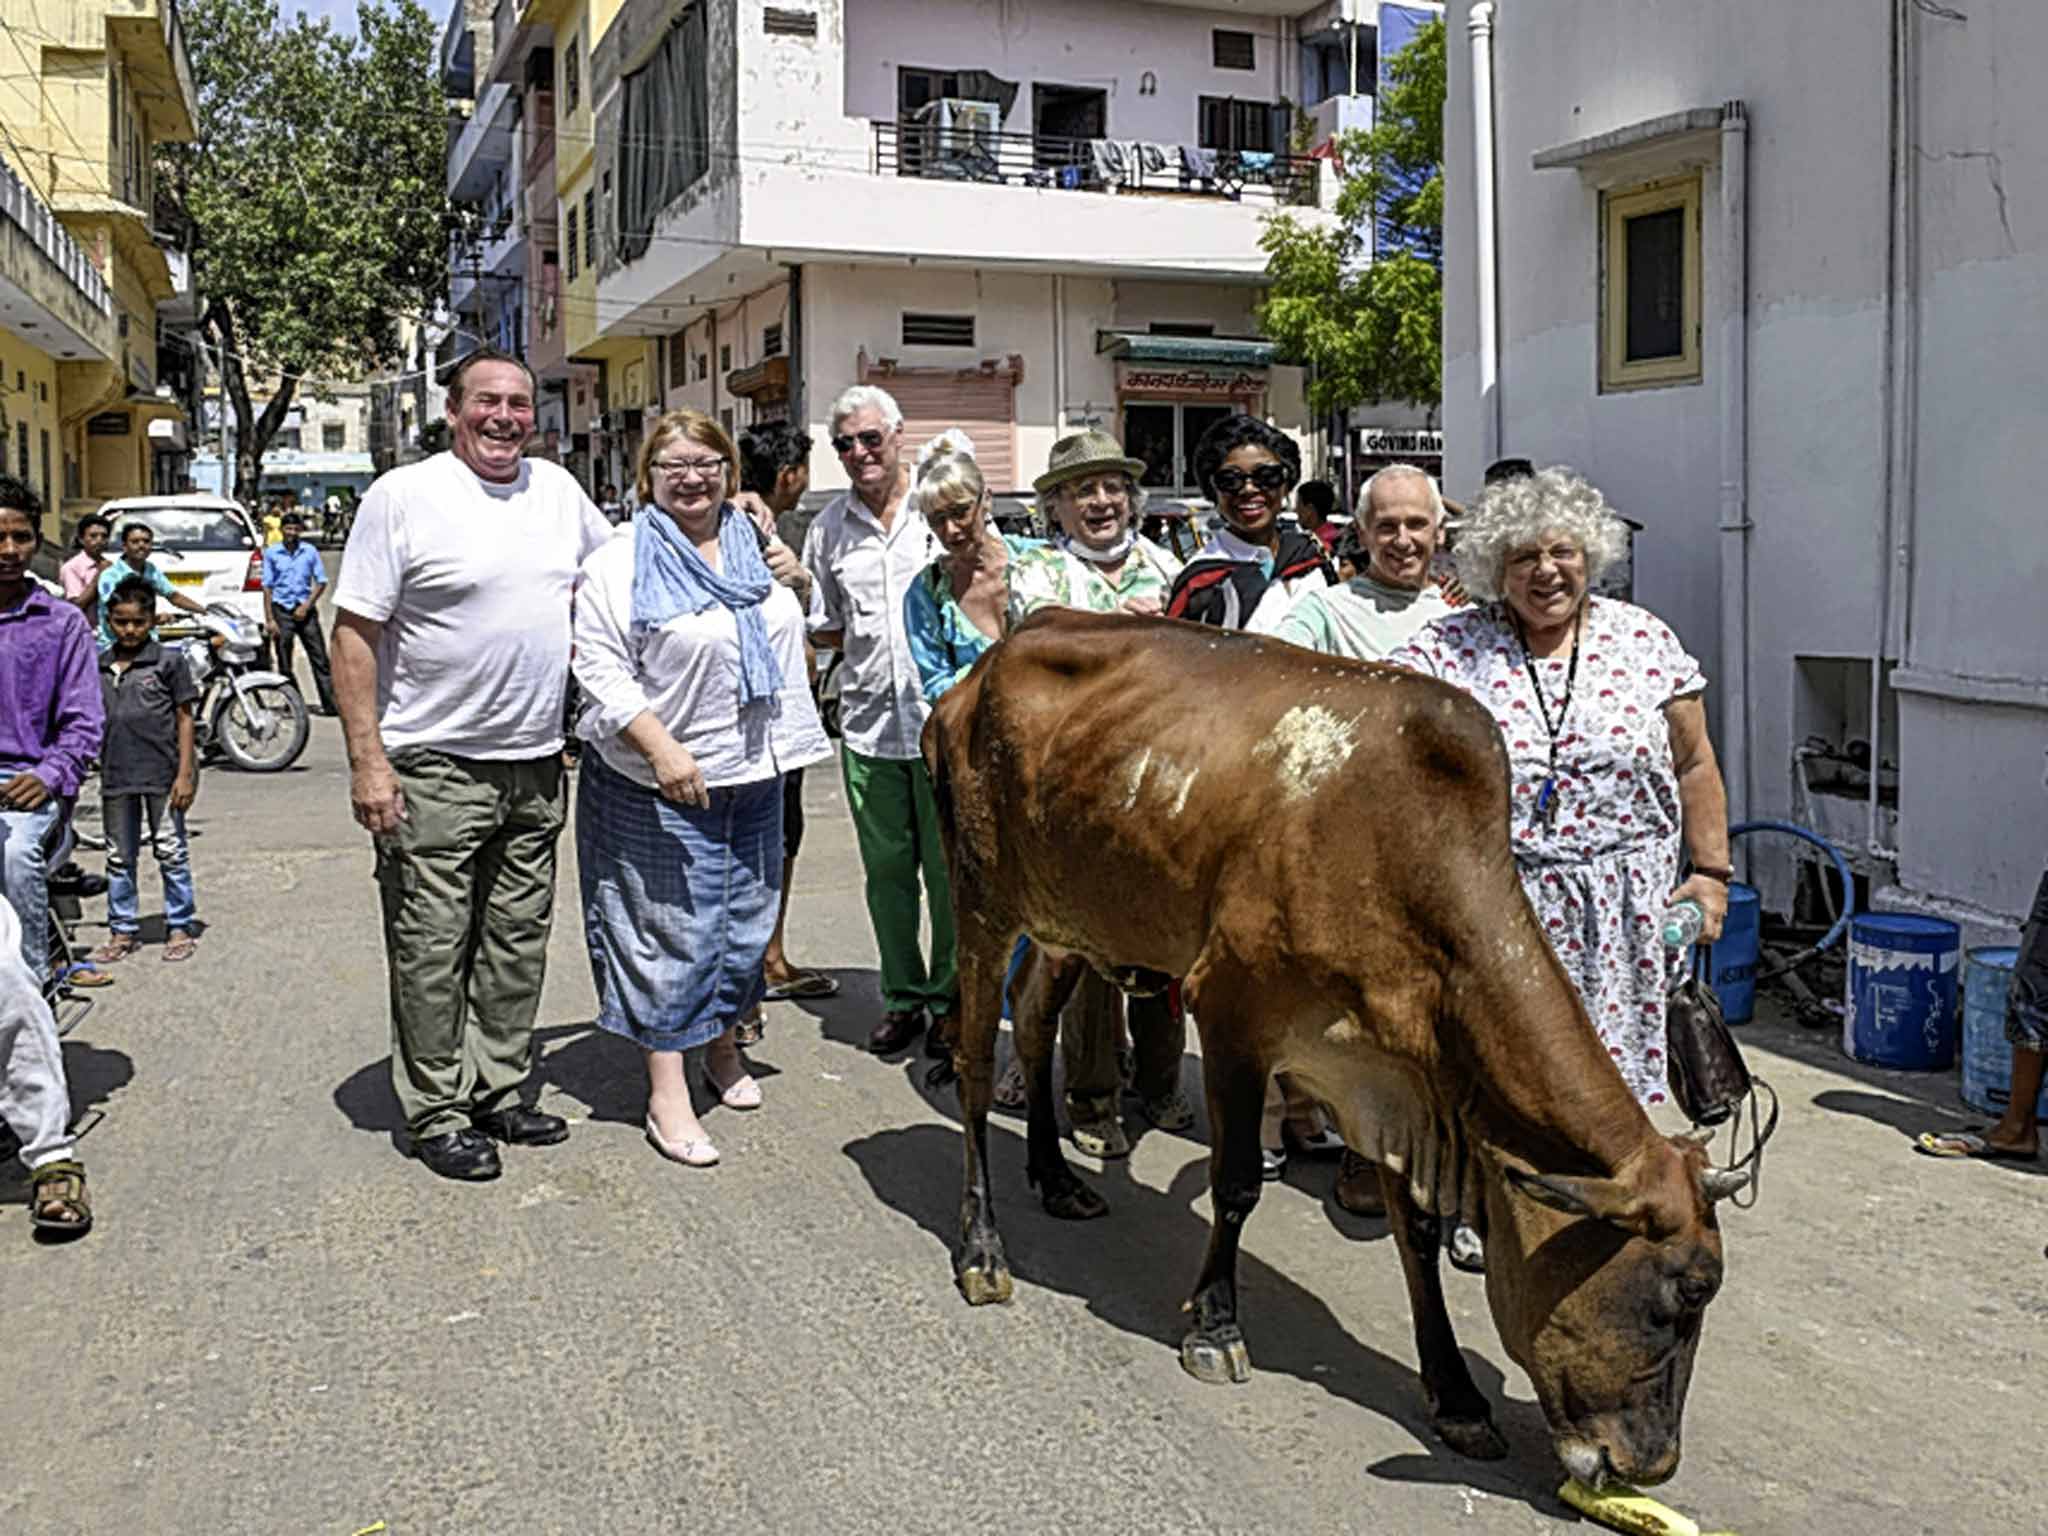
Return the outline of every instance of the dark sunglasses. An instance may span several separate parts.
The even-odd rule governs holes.
[[[1291,477],[1287,469],[1279,463],[1266,463],[1248,472],[1233,466],[1219,469],[1212,475],[1212,483],[1218,491],[1233,496],[1242,492],[1248,483],[1255,486],[1261,491],[1270,493],[1283,489],[1291,483]]]
[[[879,449],[888,435],[885,431],[874,429],[865,429],[856,434],[838,435],[831,439],[832,446],[837,454],[843,456],[853,451],[856,443],[871,452]]]

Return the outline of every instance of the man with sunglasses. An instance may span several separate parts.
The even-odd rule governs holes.
[[[809,623],[815,645],[842,651],[841,727],[845,786],[865,873],[865,893],[879,953],[885,1015],[869,1035],[868,1049],[884,1056],[902,1050],[934,1019],[932,1054],[941,1054],[959,1003],[949,885],[931,785],[920,755],[920,737],[928,710],[906,632],[905,602],[914,582],[942,549],[927,522],[908,503],[910,465],[902,453],[902,411],[884,390],[861,384],[845,391],[831,409],[832,443],[851,485],[821,511],[806,536],[803,563],[815,581]],[[932,949],[928,961],[920,946],[920,878],[931,921]]]

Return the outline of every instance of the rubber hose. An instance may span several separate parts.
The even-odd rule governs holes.
[[[1761,819],[1740,823],[1728,829],[1730,839],[1756,832],[1770,832],[1801,839],[1826,853],[1832,861],[1842,884],[1844,896],[1841,913],[1822,938],[1790,959],[1758,974],[1757,981],[1762,982],[1798,968],[1840,942],[1855,914],[1855,889],[1851,870],[1840,850],[1828,840],[1811,830],[1787,821]]]

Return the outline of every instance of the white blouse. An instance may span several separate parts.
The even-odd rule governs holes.
[[[641,638],[631,632],[634,537],[630,522],[583,562],[575,597],[572,670],[583,694],[576,731],[615,770],[650,789],[657,785],[648,761],[620,733],[644,710],[652,710],[674,738],[696,758],[708,788],[758,781],[821,761],[832,754],[809,689],[804,646],[805,615],[794,593],[778,582],[762,605],[769,641],[784,680],[775,701],[739,710],[739,621],[722,604],[675,618]]]

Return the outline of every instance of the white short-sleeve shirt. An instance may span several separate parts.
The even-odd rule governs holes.
[[[630,522],[585,563],[575,602],[575,672],[584,698],[576,729],[616,771],[649,788],[659,787],[645,757],[620,732],[644,711],[652,710],[674,739],[693,755],[710,789],[754,782],[825,760],[832,752],[810,693],[804,646],[805,618],[802,606],[788,587],[776,583],[761,606],[770,645],[782,673],[782,687],[777,697],[742,710],[739,702],[740,652],[738,621],[733,610],[718,604],[694,614],[678,614],[659,627],[635,636],[631,624],[636,531]]]
[[[546,460],[524,459],[517,479],[502,484],[483,480],[451,452],[381,475],[364,497],[348,541],[335,597],[336,607],[384,625],[377,655],[379,725],[387,753],[414,746],[487,761],[530,759],[560,751],[570,652],[571,595],[579,566],[613,531],[566,470]]]

